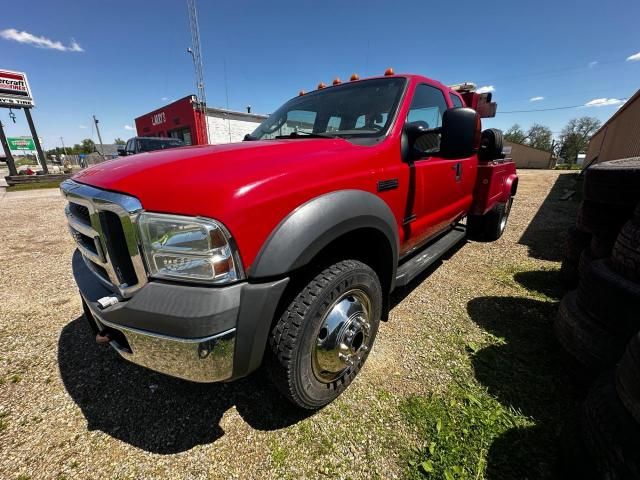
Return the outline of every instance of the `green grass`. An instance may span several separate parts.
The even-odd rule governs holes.
[[[286,450],[276,443],[271,446],[271,460],[275,468],[282,468],[286,461],[288,456]]]
[[[418,443],[403,446],[407,478],[462,479],[492,479],[553,478],[558,460],[559,435],[568,412],[575,410],[577,404],[571,389],[571,382],[563,369],[559,351],[554,339],[552,326],[561,292],[557,267],[528,261],[494,270],[491,275],[502,287],[501,295],[476,297],[467,304],[467,314],[481,329],[481,337],[469,338],[467,333],[452,337],[454,354],[460,360],[452,373],[454,381],[446,391],[428,396],[411,396],[402,400],[400,409],[405,422],[417,435]]]
[[[35,183],[31,183],[9,186],[5,189],[8,192],[22,191],[38,189],[59,188],[61,181],[50,181],[48,182]]]
[[[0,432],[5,430],[8,426],[8,423],[7,418],[9,414],[6,412],[0,412]]]
[[[519,413],[502,405],[480,388],[470,385],[461,386],[455,385],[444,395],[435,395],[429,398],[411,396],[404,400],[401,406],[401,410],[407,422],[416,429],[424,443],[423,447],[414,450],[409,454],[407,476],[412,479],[423,478],[445,479],[447,480],[484,478],[486,467],[486,456],[494,441],[512,428],[525,428],[532,425],[532,421]]]
[[[553,168],[556,170],[582,170],[583,166],[584,165],[578,165],[574,163],[572,164],[558,164]]]
[[[25,157],[27,158],[22,158],[14,161],[14,163],[16,167],[27,166],[38,166],[38,164],[37,160],[33,157]]]

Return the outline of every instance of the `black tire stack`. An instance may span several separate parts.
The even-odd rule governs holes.
[[[558,340],[564,351],[572,375],[583,385],[591,385],[579,416],[578,431],[583,452],[593,464],[589,478],[623,479],[640,477],[640,157],[603,163],[587,170],[584,189],[584,200],[580,207],[576,224],[569,232],[563,271],[565,280],[572,274],[579,287],[566,294],[562,300],[554,328]],[[572,463],[580,461],[574,456]]]
[[[633,157],[599,164],[585,171],[584,198],[579,208],[575,226],[569,229],[565,247],[565,256],[561,267],[562,279],[567,287],[575,288],[589,263],[595,259],[606,258],[610,256],[617,237],[622,227],[632,215],[634,207],[640,200],[640,157]]]

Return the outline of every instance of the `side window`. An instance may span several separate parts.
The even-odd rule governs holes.
[[[442,91],[438,88],[423,84],[419,84],[416,88],[407,118],[407,123],[416,123],[426,129],[434,129],[442,126],[442,117],[447,108],[445,97]],[[438,151],[440,147],[440,134],[435,132],[430,132],[420,136],[415,142],[413,146],[414,150],[422,156],[425,156]]]
[[[456,95],[452,93],[450,93],[450,97],[454,108],[457,107],[462,107],[464,106],[460,98]]]
[[[341,117],[335,116],[331,116],[327,124],[326,130],[327,132],[336,131],[340,131]]]
[[[134,145],[134,141],[135,140],[131,139],[127,142],[126,148],[126,152],[129,153],[135,153]]]
[[[437,88],[424,84],[420,84],[416,88],[407,118],[407,122],[412,123],[419,123],[426,128],[433,129],[441,126],[443,113],[448,109],[445,98],[441,90]]]

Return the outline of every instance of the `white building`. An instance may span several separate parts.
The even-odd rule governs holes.
[[[240,112],[222,109],[207,108],[206,115],[206,119],[208,128],[209,144],[229,143],[242,141],[245,135],[254,131],[257,127],[267,116],[263,115],[244,112]]]

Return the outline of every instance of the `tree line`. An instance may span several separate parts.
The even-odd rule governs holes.
[[[82,140],[79,144],[75,144],[72,146],[67,146],[66,148],[58,147],[46,151],[46,155],[54,155],[58,156],[66,154],[71,155],[88,154],[92,153],[96,151],[96,143],[91,139],[87,138]],[[113,143],[119,145],[125,145],[125,141],[120,138],[116,138]]]
[[[535,123],[526,131],[521,128],[519,124],[512,125],[504,134],[505,140],[550,152],[557,157],[562,159],[567,163],[575,163],[579,153],[586,153],[590,138],[601,126],[601,122],[597,118],[585,116],[579,118],[571,119],[562,130],[558,139],[554,141],[552,129],[540,124]]]

